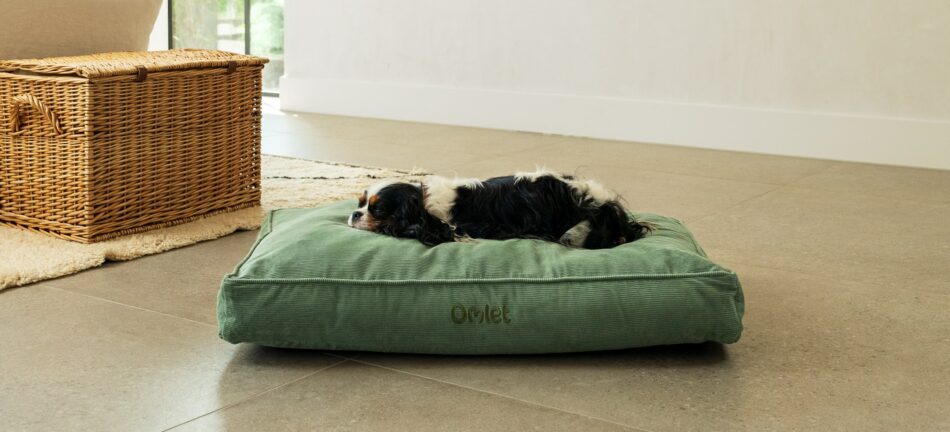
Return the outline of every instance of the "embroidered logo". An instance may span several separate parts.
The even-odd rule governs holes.
[[[508,306],[492,306],[487,304],[483,307],[479,306],[475,306],[467,307],[461,304],[454,304],[451,309],[451,319],[454,323],[459,324],[471,323],[478,324],[498,324],[502,323],[507,324],[511,322]]]

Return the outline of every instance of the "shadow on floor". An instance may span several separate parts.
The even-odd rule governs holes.
[[[247,344],[242,345],[232,361],[251,362],[264,367],[311,361],[324,360],[326,355],[398,369],[400,365],[411,365],[452,368],[458,366],[478,364],[483,366],[502,365],[513,365],[529,363],[537,366],[550,365],[585,367],[603,367],[612,365],[625,368],[682,368],[716,366],[720,367],[729,363],[728,352],[723,344],[712,342],[705,343],[658,346],[609,351],[550,354],[465,356],[339,351],[326,351],[265,347]]]

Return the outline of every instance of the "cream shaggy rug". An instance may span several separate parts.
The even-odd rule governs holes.
[[[264,155],[262,159],[262,208],[251,208],[204,218],[193,222],[87,245],[63,240],[23,230],[0,226],[0,289],[31,283],[74,273],[98,266],[107,261],[125,261],[221,237],[239,230],[249,230],[258,228],[265,211],[278,208],[297,207],[310,207],[337,200],[353,198],[368,186],[384,178],[419,179],[425,174],[417,170],[410,172],[295,159]]]

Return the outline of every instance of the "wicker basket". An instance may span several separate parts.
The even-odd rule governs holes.
[[[88,243],[185,222],[207,215],[260,205],[260,160],[261,72],[267,59],[218,51],[176,50],[161,52],[128,52],[75,57],[0,61],[0,223],[35,230],[62,238]]]

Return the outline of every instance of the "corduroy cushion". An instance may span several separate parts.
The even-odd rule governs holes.
[[[537,240],[480,241],[427,247],[414,240],[399,239],[349,228],[345,221],[357,203],[348,200],[313,209],[287,209],[270,212],[250,253],[222,283],[218,301],[220,336],[231,343],[250,342],[267,346],[414,353],[473,354],[549,353],[630,348],[642,346],[713,341],[731,343],[739,340],[744,305],[742,292],[736,274],[710,261],[683,225],[675,219],[649,214],[637,214],[638,219],[654,223],[659,228],[646,238],[608,250],[579,250]]]

